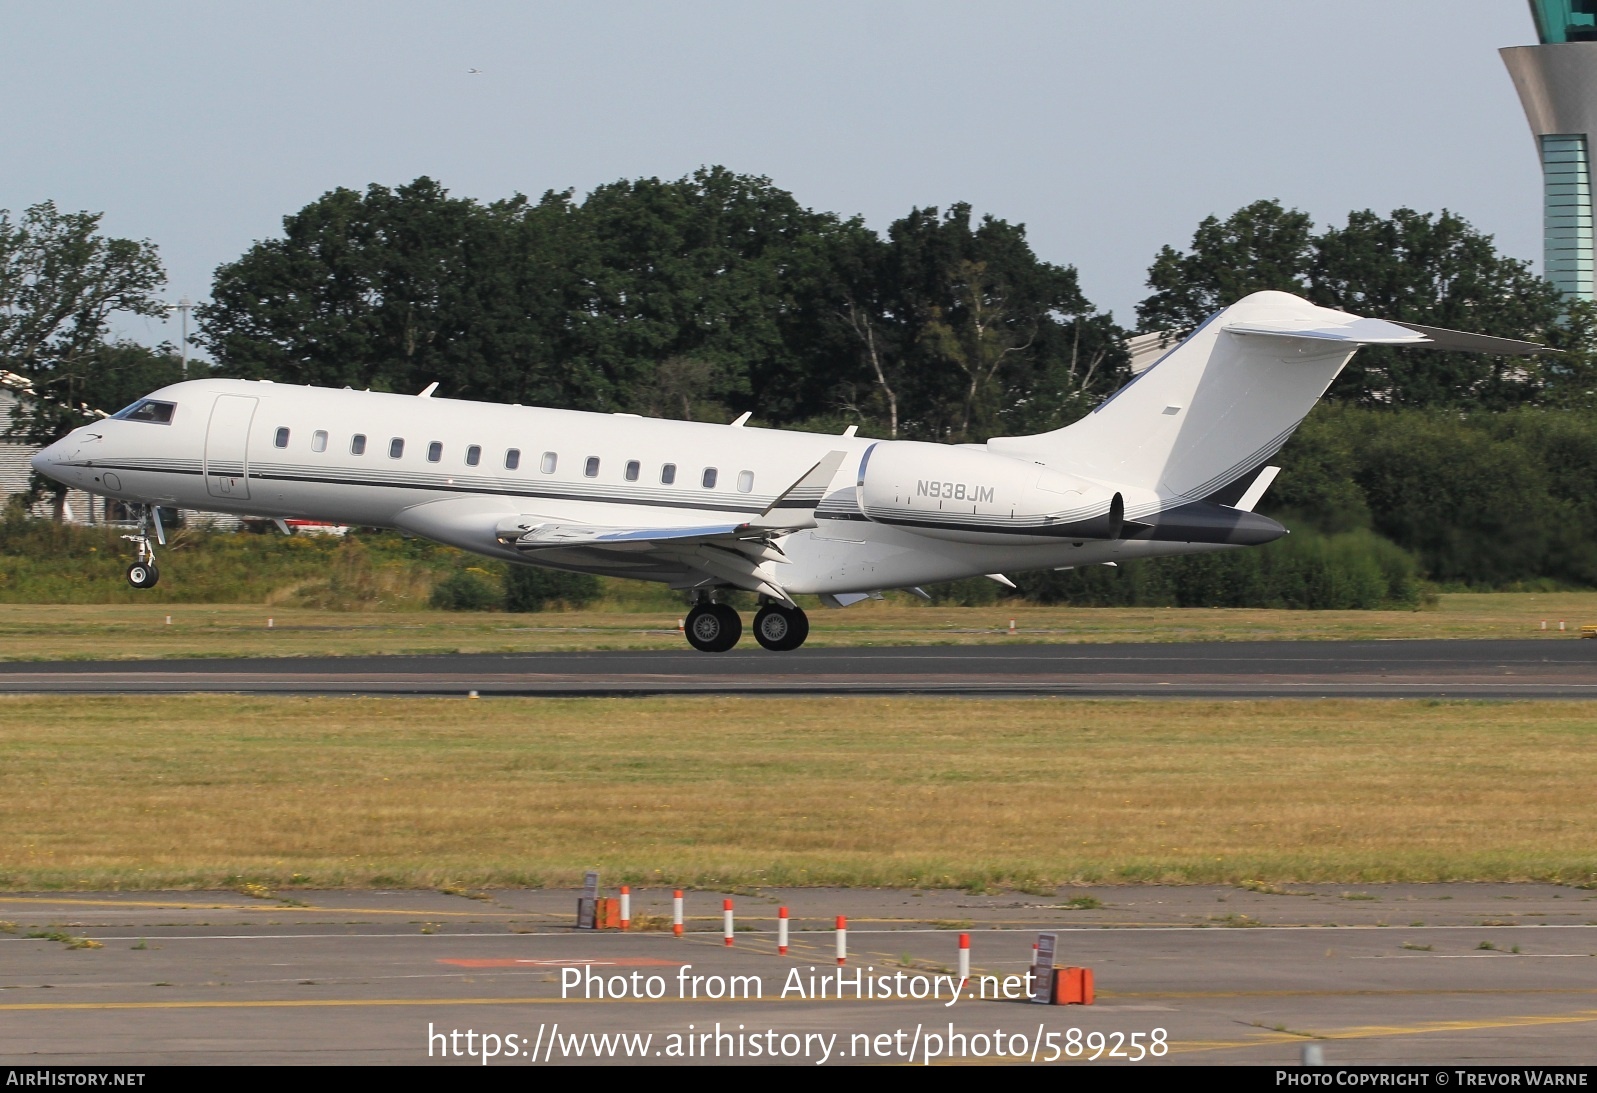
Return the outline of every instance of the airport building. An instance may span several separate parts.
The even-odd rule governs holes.
[[[1590,155],[1597,140],[1597,0],[1529,0],[1539,39],[1539,45],[1508,47],[1500,50],[1527,116],[1543,170],[1544,242],[1544,274],[1568,297],[1592,300],[1597,291],[1594,275],[1594,242]]]

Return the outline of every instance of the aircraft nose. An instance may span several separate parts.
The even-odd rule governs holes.
[[[58,441],[37,452],[30,460],[30,466],[36,472],[43,475],[49,476],[63,458],[62,443]]]

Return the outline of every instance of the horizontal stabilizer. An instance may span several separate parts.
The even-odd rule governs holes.
[[[1227,333],[1297,338],[1342,343],[1351,346],[1372,346],[1381,345],[1517,356],[1559,352],[1539,343],[1491,336],[1408,323],[1366,318],[1349,315],[1345,322],[1325,322],[1322,317],[1266,319],[1232,323],[1222,327]]]
[[[1298,338],[1342,343],[1350,346],[1371,345],[1423,345],[1427,340],[1424,334],[1404,326],[1382,320],[1347,315],[1345,321],[1326,321],[1323,308],[1319,314],[1311,316],[1254,319],[1227,324],[1221,329],[1232,334]]]

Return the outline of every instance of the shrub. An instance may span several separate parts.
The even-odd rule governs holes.
[[[492,582],[486,573],[472,568],[455,569],[434,587],[430,597],[431,606],[439,609],[459,611],[479,611],[496,610],[501,606],[504,596],[497,582]]]
[[[514,612],[535,612],[544,610],[549,604],[558,602],[574,608],[582,607],[599,598],[601,591],[600,581],[594,575],[567,572],[526,565],[512,565],[505,576],[503,604],[506,610]]]

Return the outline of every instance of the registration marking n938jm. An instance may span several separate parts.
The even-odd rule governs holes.
[[[917,484],[917,496],[927,496],[940,499],[967,500],[979,502],[992,502],[994,498],[994,487],[961,483],[919,480]]]

